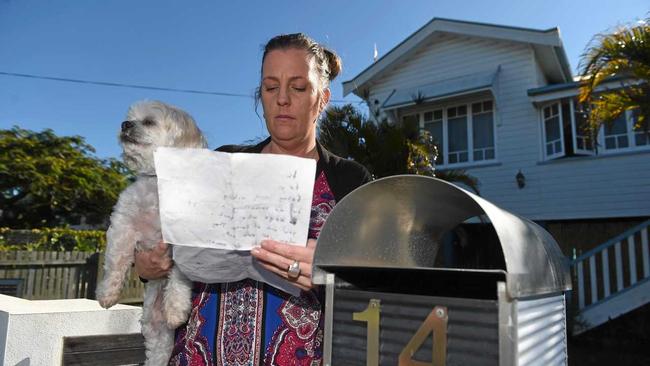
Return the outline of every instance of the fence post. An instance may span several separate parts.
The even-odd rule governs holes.
[[[86,279],[87,287],[85,298],[92,299],[96,299],[96,291],[98,279],[101,278],[101,263],[103,258],[100,258],[101,255],[98,251],[87,258],[85,274]]]

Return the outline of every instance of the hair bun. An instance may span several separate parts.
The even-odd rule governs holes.
[[[337,77],[340,73],[342,68],[342,62],[339,56],[332,51],[324,47],[323,46],[323,51],[325,56],[327,60],[329,71],[329,80],[331,81]]]

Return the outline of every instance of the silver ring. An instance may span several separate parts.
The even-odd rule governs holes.
[[[300,263],[296,260],[295,260],[288,266],[287,273],[288,277],[292,279],[295,279],[299,277],[301,271],[300,267]]]

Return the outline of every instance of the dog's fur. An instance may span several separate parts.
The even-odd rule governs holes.
[[[157,185],[153,155],[155,149],[162,146],[169,147],[207,148],[206,141],[190,115],[178,108],[155,101],[137,102],[129,108],[127,120],[123,122],[119,138],[125,163],[138,174],[137,179],[121,193],[112,214],[110,226],[107,232],[107,244],[104,269],[104,277],[97,290],[97,298],[102,307],[108,308],[116,304],[128,272],[134,262],[134,250],[144,251],[153,249],[162,240]],[[171,355],[174,329],[186,321],[191,307],[191,283],[175,266],[168,278],[148,281],[145,285],[142,323],[142,332],[144,336],[147,360],[146,365],[166,365]]]

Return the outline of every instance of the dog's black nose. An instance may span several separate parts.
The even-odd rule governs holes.
[[[130,121],[124,121],[123,123],[122,121],[121,127],[122,131],[128,130],[134,126],[134,123]]]

